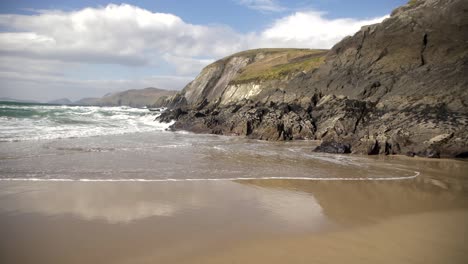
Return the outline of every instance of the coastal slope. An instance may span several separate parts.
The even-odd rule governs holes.
[[[343,153],[348,152],[374,154],[404,154],[431,157],[466,157],[468,150],[468,81],[466,74],[468,66],[468,2],[463,0],[412,0],[408,4],[393,11],[390,17],[378,24],[365,26],[353,36],[345,38],[330,50],[262,49],[238,53],[207,66],[194,81],[189,84],[180,93],[163,102],[172,109],[160,117],[164,121],[175,119],[174,129],[183,129],[197,132],[247,136],[252,138],[270,140],[315,139],[323,142],[320,151]]]
[[[173,91],[164,90],[162,89],[149,87],[144,89],[134,89],[121,92],[114,93],[108,94],[100,98],[84,98],[74,103],[74,104],[81,105],[106,106],[127,106],[134,107],[155,106],[155,107],[159,106],[161,101],[173,96],[177,92]]]
[[[47,104],[60,105],[71,105],[74,103],[67,98],[62,98],[60,99],[52,100],[47,102]]]

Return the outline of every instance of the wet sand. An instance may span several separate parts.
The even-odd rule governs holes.
[[[468,257],[468,230],[467,226],[468,216],[467,211],[450,211],[441,213],[424,213],[399,217],[376,224],[342,231],[316,235],[306,235],[263,240],[256,240],[234,245],[227,249],[203,256],[199,256],[193,259],[186,259],[184,263],[426,263],[467,263]]]
[[[127,146],[109,151],[76,151],[85,148],[85,144],[96,146],[96,142],[80,141],[56,141],[43,144],[48,147],[25,146],[26,151],[0,151],[0,172],[8,177],[25,178],[33,168],[42,171],[37,181],[0,181],[0,263],[468,263],[468,165],[467,161],[413,159],[402,157],[310,156],[307,148],[300,144],[272,144],[216,138],[215,142],[208,140],[185,149],[171,148],[171,152],[150,152],[155,146],[129,153]],[[332,180],[293,180],[277,179],[231,180],[227,178],[245,175],[252,177],[301,176],[308,174],[314,177],[380,177],[412,176],[416,170],[420,176],[404,180],[366,181]],[[49,176],[57,177],[65,167],[77,163],[68,179],[75,177],[94,179],[109,177],[130,180],[123,182],[50,181]],[[161,179],[179,177],[180,181],[140,182],[131,180],[138,176],[147,179],[152,175]],[[182,181],[189,176],[225,179],[214,181]],[[160,166],[175,163],[171,170]],[[97,172],[99,161],[105,170]],[[181,158],[174,163],[173,157]]]
[[[134,183],[60,182],[2,182],[0,193],[0,263],[7,263],[341,263],[465,263],[468,258],[468,198],[464,190],[442,187],[429,181],[419,179],[415,180],[384,182],[328,182],[281,180],[267,180],[212,182]]]

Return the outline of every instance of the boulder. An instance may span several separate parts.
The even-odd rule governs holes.
[[[351,146],[350,144],[335,142],[322,142],[321,145],[315,148],[314,151],[315,152],[331,153],[336,154],[347,154],[351,153]]]

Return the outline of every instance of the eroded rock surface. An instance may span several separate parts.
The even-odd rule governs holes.
[[[177,120],[173,127],[197,132],[247,136],[253,138],[268,140],[314,139],[329,143],[350,145],[352,153],[379,154],[404,154],[431,157],[465,157],[468,150],[468,59],[468,0],[413,0],[408,4],[395,10],[390,17],[381,23],[364,27],[352,37],[346,38],[327,52],[314,50],[274,49],[253,50],[233,55],[209,66],[179,94],[166,101],[171,110],[161,116],[162,121]]]

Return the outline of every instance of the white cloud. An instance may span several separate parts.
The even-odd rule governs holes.
[[[247,6],[248,8],[264,12],[278,12],[286,10],[287,9],[280,5],[277,1],[273,0],[237,0],[238,3],[242,5]]]
[[[164,60],[165,60],[174,67],[175,67],[177,74],[191,75],[195,75],[199,73],[200,69],[215,61],[212,59],[200,59],[181,56],[176,56],[168,53],[163,56]]]
[[[43,76],[63,76],[63,70],[68,69],[76,69],[77,64],[54,61],[33,59],[20,57],[8,56],[2,56],[0,60],[0,72],[14,72],[19,73],[26,76],[26,75],[35,74]]]
[[[297,12],[289,16],[280,19],[274,22],[272,26],[266,29],[257,36],[258,45],[265,47],[288,47],[311,48],[319,48],[328,49],[345,37],[353,34],[359,30],[362,26],[380,22],[388,16],[365,20],[359,20],[346,18],[342,19],[327,19],[323,13],[311,11],[309,12]]]
[[[89,90],[88,86],[116,91],[116,87],[124,89],[152,86],[163,88],[181,88],[196,74],[206,65],[217,59],[245,49],[270,47],[329,48],[344,37],[355,33],[361,26],[381,21],[384,17],[365,20],[348,19],[328,19],[323,13],[311,11],[294,13],[274,21],[270,26],[261,31],[242,34],[229,27],[220,25],[197,25],[184,22],[181,18],[172,14],[156,13],[127,4],[117,5],[112,4],[99,8],[87,8],[71,12],[43,10],[33,15],[0,15],[0,26],[3,30],[0,34],[0,82],[9,84],[0,86],[0,96],[4,96],[7,87],[12,92],[30,87],[58,87],[68,85],[77,89]],[[99,72],[95,72],[96,78],[92,77],[81,80],[71,73],[89,65],[97,68],[99,64],[113,64],[136,69],[154,68],[172,78],[159,78],[147,77],[140,81],[130,79],[122,81],[112,80],[107,76],[108,81],[99,81]],[[242,3],[252,8],[273,11],[283,8],[274,1],[266,0],[251,1],[243,0]]]
[[[133,6],[124,4],[120,5],[111,4],[103,8],[88,8],[74,12],[44,11],[36,15],[0,15],[0,26],[7,28],[10,32],[0,33],[0,52],[20,56],[92,63],[114,63],[126,65],[142,65],[151,63],[153,58],[157,59],[162,54],[170,53],[181,56],[203,56],[209,53],[212,56],[220,56],[236,50],[236,45],[228,45],[239,41],[240,36],[227,27],[195,25],[186,23],[180,18],[171,14],[155,13]]]
[[[36,15],[0,15],[0,26],[8,30],[0,34],[0,54],[12,56],[73,62],[131,65],[141,65],[156,64],[166,61],[170,58],[177,60],[198,60],[200,66],[214,58],[219,58],[244,49],[263,47],[329,48],[344,37],[358,31],[361,26],[381,21],[383,17],[366,20],[346,19],[327,19],[321,12],[297,12],[277,20],[268,28],[260,32],[241,34],[226,26],[213,26],[195,25],[184,22],[181,18],[171,14],[155,13],[127,4],[117,5],[112,4],[102,8],[88,8],[74,12],[44,11]],[[270,1],[246,1],[250,3],[262,4],[274,3]],[[194,58],[208,58],[205,60],[199,60]]]

